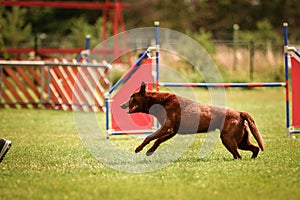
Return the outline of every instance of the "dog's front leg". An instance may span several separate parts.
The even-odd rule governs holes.
[[[143,148],[153,140],[157,139],[158,138],[165,137],[163,136],[168,135],[168,129],[170,128],[163,126],[165,127],[162,127],[154,133],[146,137],[144,141],[136,148],[135,153],[137,153],[141,151],[142,151]],[[158,146],[160,143],[156,146],[158,147]]]
[[[161,143],[171,138],[176,135],[176,132],[173,131],[173,129],[169,128],[166,135],[163,136],[157,139],[151,148],[147,151],[146,155],[149,156],[153,154],[154,152],[158,147]]]

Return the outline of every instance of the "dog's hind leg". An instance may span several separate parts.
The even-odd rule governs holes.
[[[250,139],[250,135],[249,130],[246,126],[244,129],[244,135],[242,141],[238,144],[238,148],[242,150],[248,150],[252,151],[253,155],[252,153],[252,158],[256,158],[259,152],[259,147],[255,146],[256,145],[251,144]]]
[[[161,137],[157,139],[151,148],[147,151],[146,155],[149,156],[153,154],[154,152],[158,147],[161,143],[171,138],[176,135],[176,133],[172,133]]]
[[[222,142],[227,149],[231,152],[234,158],[234,159],[241,158],[242,158],[237,149],[238,149],[238,146],[234,138],[230,136],[223,133],[221,133],[221,138]]]

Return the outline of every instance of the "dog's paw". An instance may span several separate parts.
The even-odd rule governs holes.
[[[155,152],[153,151],[149,152],[149,150],[146,154],[146,156],[150,156]]]
[[[259,152],[259,148],[257,148],[257,149],[253,151],[253,154],[251,158],[254,159],[256,158]]]
[[[135,149],[135,153],[137,153],[141,151],[143,149],[140,147],[138,147]]]

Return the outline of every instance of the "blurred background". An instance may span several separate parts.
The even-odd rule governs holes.
[[[74,58],[85,46],[85,38],[88,33],[91,37],[91,49],[107,38],[119,32],[135,28],[153,26],[153,21],[160,21],[161,27],[172,29],[188,35],[201,44],[216,62],[226,81],[242,82],[251,81],[282,81],[283,65],[283,22],[289,22],[289,42],[296,45],[300,40],[300,19],[300,3],[296,0],[275,0],[271,1],[261,0],[141,0],[137,1],[131,0],[76,1],[83,3],[100,3],[98,4],[89,4],[95,8],[82,6],[87,4],[81,4],[70,6],[58,6],[71,1],[17,1],[1,0],[0,15],[0,58],[5,59],[25,59]],[[43,2],[38,7],[35,2]],[[231,76],[237,72],[239,72],[239,76]],[[55,2],[59,5],[54,6]],[[196,79],[191,81],[200,81]]]

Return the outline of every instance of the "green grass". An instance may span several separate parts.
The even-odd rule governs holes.
[[[257,159],[252,161],[250,152],[240,151],[244,159],[238,160],[233,160],[231,155],[219,141],[208,156],[203,159],[198,157],[205,134],[197,135],[193,143],[181,157],[169,166],[154,172],[135,174],[113,170],[95,159],[84,147],[77,133],[72,112],[41,110],[19,110],[8,109],[0,110],[0,136],[12,140],[12,147],[0,166],[0,199],[154,199],[290,199],[300,199],[300,143],[299,138],[295,139],[286,138],[285,124],[284,89],[280,88],[246,90],[238,89],[226,89],[226,105],[239,110],[250,112],[256,121],[264,139],[265,145],[265,151],[260,153]],[[133,151],[136,145],[142,141],[130,136],[121,137],[112,137],[111,141],[121,148]],[[208,100],[208,94],[203,90],[197,90],[204,102]],[[104,114],[100,113],[96,115],[103,125]]]

